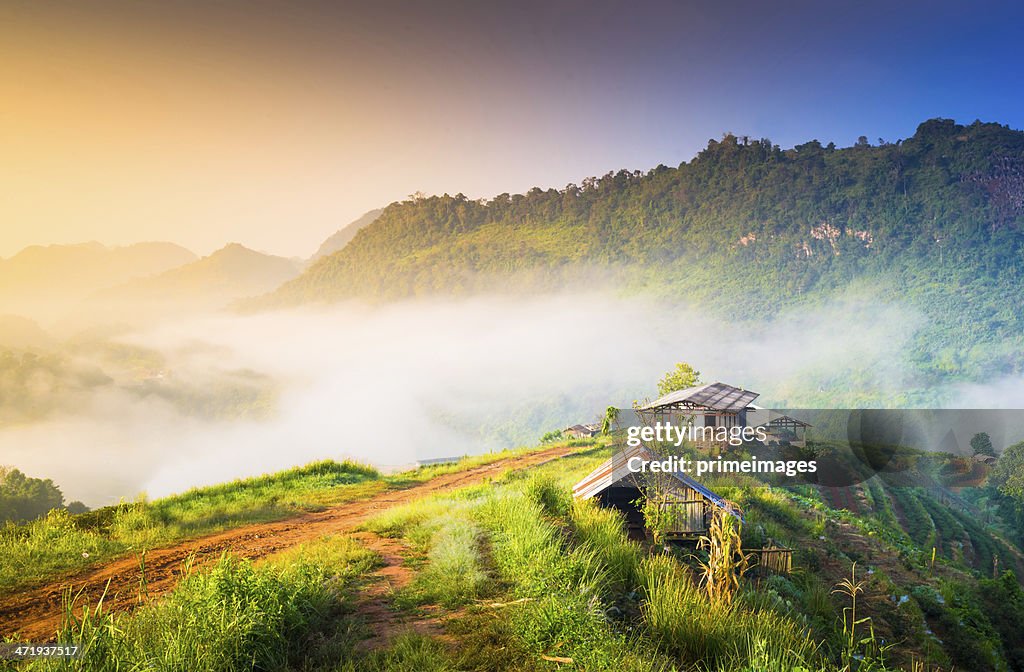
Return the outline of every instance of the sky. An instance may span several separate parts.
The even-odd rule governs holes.
[[[114,245],[169,239],[204,255],[231,241],[285,256],[309,256],[326,237],[364,212],[420,191],[482,197],[564,185],[612,170],[677,165],[726,132],[768,138],[785,147],[814,139],[848,146],[863,134],[873,142],[908,137],[925,118],[946,117],[965,123],[978,119],[1024,128],[1024,5],[1010,3],[794,1],[634,2],[551,0],[502,3],[464,1],[272,2],[260,0],[46,2],[5,0],[0,8],[0,258],[30,245],[96,241]]]

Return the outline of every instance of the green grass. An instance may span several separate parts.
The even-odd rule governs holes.
[[[331,672],[454,672],[459,669],[451,659],[442,643],[427,636],[413,633],[408,633],[399,636],[392,645],[383,650],[377,651],[358,661],[348,660]]]
[[[450,502],[436,497],[421,500],[383,512],[362,526],[385,536],[402,537],[410,543],[417,555],[416,562],[421,568],[412,584],[398,596],[398,602],[406,606],[435,603],[452,608],[471,602],[485,594],[489,578],[484,570],[484,560],[480,543],[481,530],[469,514],[469,501]]]
[[[746,581],[732,603],[709,600],[685,552],[668,554],[627,541],[618,512],[571,499],[570,486],[607,456],[607,447],[598,445],[555,462],[505,474],[489,482],[424,498],[380,512],[364,525],[378,534],[402,539],[409,548],[406,561],[416,574],[409,586],[388,597],[402,619],[426,613],[443,618],[446,639],[411,633],[397,636],[386,648],[368,653],[356,646],[368,630],[351,609],[353,593],[375,558],[348,540],[329,539],[287,552],[259,565],[227,558],[206,573],[189,575],[174,592],[132,614],[90,614],[65,630],[63,637],[88,646],[77,670],[302,670],[306,672],[374,672],[416,670],[546,670],[561,669],[704,672],[841,671],[836,650],[845,598],[833,594],[836,570],[849,573],[849,559],[827,533],[838,522],[846,523],[895,554],[912,542],[885,520],[830,509],[807,492],[748,483],[717,483],[718,491],[742,504],[750,534],[792,544],[801,550],[795,576]],[[488,457],[386,477],[351,467],[321,465],[114,510],[104,528],[96,514],[89,522],[55,514],[34,533],[44,543],[104,543],[111,531],[145,538],[131,516],[169,511],[184,529],[191,502],[208,501],[242,516],[246,501],[286,492],[292,505],[319,506],[360,489],[402,487],[494,458]],[[881,612],[871,614],[881,626],[884,613],[904,610],[913,621],[906,630],[890,630],[901,642],[914,640],[917,652],[935,647],[931,660],[944,661],[943,651],[957,650],[951,658],[964,662],[975,648],[985,668],[1012,654],[997,648],[1017,622],[1015,610],[989,622],[986,614],[1019,601],[1019,591],[995,591],[984,609],[970,586],[941,583],[944,603],[916,594],[904,606],[899,597],[911,589],[857,566]],[[991,536],[963,515],[932,512],[933,502],[910,489],[892,491],[893,502],[912,501],[947,540],[946,527],[981,548]],[[892,670],[875,658],[854,666],[860,672]],[[945,643],[925,641],[925,617]],[[876,510],[887,491],[868,485]],[[969,574],[944,563],[947,574],[971,579]],[[67,669],[39,662],[28,669]]]
[[[633,571],[622,566],[631,556],[617,548],[625,542],[620,529],[614,541],[598,528],[609,520],[607,512],[593,513],[594,520],[583,520],[595,507],[572,509],[580,519],[575,527],[590,529],[589,539],[568,544],[562,527],[546,517],[544,501],[533,497],[543,489],[528,483],[497,488],[481,499],[475,515],[489,534],[496,575],[510,585],[508,598],[526,600],[501,610],[501,617],[508,620],[515,646],[529,660],[538,660],[545,655],[572,659],[578,668],[592,670],[648,670],[665,662],[643,641],[616,628],[610,620],[609,608],[623,576]]]
[[[0,594],[44,582],[48,579],[131,553],[167,545],[185,539],[250,524],[284,519],[305,512],[345,502],[368,498],[387,490],[410,487],[437,477],[529,453],[537,448],[520,448],[464,458],[456,462],[429,466],[383,476],[373,468],[354,462],[322,461],[276,473],[192,490],[155,501],[141,499],[75,516],[57,510],[45,518],[22,525],[8,525],[0,529]],[[594,442],[570,442],[583,446]]]
[[[481,532],[487,548],[486,558],[474,554],[474,569],[486,571],[503,592],[486,598],[498,604],[467,600],[471,611],[449,626],[459,637],[459,654],[434,650],[425,669],[543,669],[545,656],[572,660],[573,668],[595,670],[709,669],[790,669],[789,665],[803,664],[814,670],[818,657],[807,627],[783,614],[742,601],[727,606],[710,602],[683,566],[669,556],[651,556],[625,538],[619,513],[585,502],[572,502],[567,486],[599,458],[598,453],[575,456],[575,464],[539,467],[528,474],[511,474],[502,482],[416,502],[378,515],[367,526],[379,532],[405,538],[420,554],[423,563],[419,572],[441,602],[465,583],[458,571],[443,571],[447,562],[435,550],[446,547],[443,531],[456,520],[474,519],[478,531],[474,546],[479,546]],[[816,583],[810,599],[826,602],[821,612],[831,614],[828,597]]]
[[[81,656],[69,662],[39,661],[24,668],[30,670],[67,670],[85,672],[150,669],[171,672],[224,672],[242,669],[263,670],[294,668],[325,663],[326,656],[340,656],[352,650],[354,624],[345,618],[353,588],[359,577],[374,566],[377,557],[348,539],[328,537],[259,565],[226,557],[209,571],[187,575],[173,592],[161,600],[147,604],[132,614],[104,612],[102,608],[73,617],[62,630],[59,641],[81,645]]]
[[[816,647],[805,630],[791,620],[773,611],[746,609],[738,600],[728,604],[708,600],[700,590],[692,576],[669,557],[655,556],[645,560],[639,569],[645,597],[643,612],[646,625],[661,647],[683,661],[698,662],[713,670],[759,669],[769,659],[777,670],[807,665],[815,659]]]
[[[201,488],[153,502],[141,500],[74,516],[56,510],[43,519],[21,526],[8,526],[0,531],[0,592],[39,582],[59,573],[77,569],[121,555],[174,542],[181,539],[248,524],[280,519],[329,504],[371,495],[382,490],[387,485],[376,470],[357,463],[324,461],[270,475],[236,481],[207,488]]]
[[[868,497],[871,508],[871,512],[880,523],[891,526],[898,526],[898,522],[895,516],[890,498],[887,494],[885,486],[881,478],[876,476],[864,480],[865,492]]]
[[[919,501],[931,518],[937,532],[937,542],[940,546],[938,550],[948,559],[963,562],[963,555],[960,544],[965,538],[965,532],[963,527],[950,511],[948,507],[942,504],[922,492],[919,496]]]

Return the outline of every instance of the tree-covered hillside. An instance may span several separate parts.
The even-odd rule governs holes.
[[[924,314],[927,322],[909,354],[925,384],[937,378],[969,378],[991,373],[1024,371],[1024,316],[1017,300],[1024,270],[1024,133],[996,124],[975,122],[967,127],[939,119],[924,122],[909,140],[871,145],[865,140],[843,149],[813,141],[785,151],[770,142],[727,135],[678,168],[660,166],[647,172],[620,171],[565,187],[473,201],[461,195],[420,198],[391,205],[343,249],[319,261],[263,303],[280,305],[354,297],[394,298],[424,294],[550,288],[597,275],[642,291],[659,293],[760,319],[785,306],[815,301],[853,285],[873,300],[907,303]]]

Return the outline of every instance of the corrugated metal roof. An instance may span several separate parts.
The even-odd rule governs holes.
[[[637,476],[636,472],[631,472],[628,467],[628,461],[634,457],[649,461],[665,459],[642,445],[619,451],[578,482],[573,488],[573,497],[580,499],[590,499],[606,489],[623,480]],[[726,505],[726,500],[711,490],[680,471],[658,473],[672,476],[685,486],[692,489],[721,509],[726,510],[739,520],[743,520],[743,516]]]
[[[688,403],[703,406],[713,410],[738,412],[746,408],[760,394],[719,382],[715,382],[672,392],[642,407],[641,410],[656,410],[660,408],[683,403]]]
[[[751,427],[765,427],[773,423],[779,423],[790,422],[805,427],[811,427],[811,424],[790,416],[785,415],[777,411],[760,407],[755,405],[750,405],[746,416],[747,420],[747,425]]]
[[[628,461],[633,457],[640,457],[646,460],[656,459],[653,453],[643,446],[629,447],[624,450],[616,451],[611,458],[603,463],[580,481],[573,488],[573,497],[583,499],[589,499],[615,483],[633,475],[628,468]]]

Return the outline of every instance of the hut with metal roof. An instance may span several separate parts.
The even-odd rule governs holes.
[[[764,428],[767,438],[766,443],[779,445],[786,444],[798,447],[806,447],[806,441],[807,429],[813,426],[809,423],[773,410],[763,408],[752,404],[747,410],[746,421],[751,428]]]
[[[563,435],[572,439],[581,439],[592,438],[596,436],[600,433],[600,427],[593,425],[586,425],[578,424],[565,428],[563,431]]]
[[[643,511],[643,499],[654,496],[658,509],[669,514],[670,522],[664,536],[670,540],[685,540],[698,538],[707,532],[713,510],[718,508],[742,520],[742,514],[723,498],[681,471],[639,472],[630,469],[631,463],[663,461],[664,457],[641,445],[620,450],[576,484],[573,488],[573,496],[578,499],[596,499],[601,506],[617,509],[624,513],[628,532],[633,539],[646,537],[647,526]]]
[[[746,411],[751,404],[760,394],[720,382],[713,382],[671,392],[636,409],[638,413],[648,425],[659,420],[671,420],[678,423],[680,417],[685,417],[696,426],[713,427],[746,426]]]

